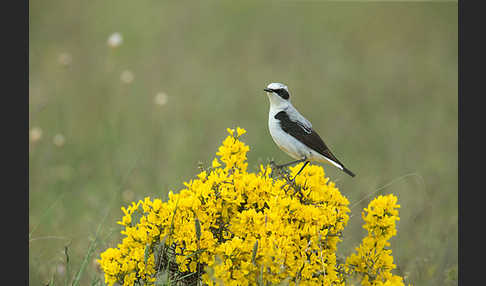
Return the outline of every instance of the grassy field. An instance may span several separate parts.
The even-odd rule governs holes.
[[[354,179],[329,166],[325,166],[326,173],[353,205],[351,218],[339,250],[343,256],[350,253],[365,234],[360,213],[370,199],[379,194],[395,193],[401,205],[398,232],[391,245],[398,273],[415,285],[456,285],[458,256],[458,119],[458,7],[456,2],[349,2],[289,1],[224,3],[217,1],[83,1],[35,0],[29,2],[29,114],[30,138],[29,153],[29,280],[32,285],[44,285],[51,279],[58,285],[71,281],[81,267],[92,242],[96,243],[79,280],[83,286],[103,278],[94,260],[101,251],[118,244],[120,226],[115,223],[122,215],[120,206],[147,196],[166,199],[169,190],[176,192],[197,173],[198,162],[209,165],[228,127],[241,126],[249,132],[242,139],[250,146],[249,169],[255,170],[259,164],[273,159],[286,163],[290,158],[277,148],[269,135],[267,124],[269,102],[262,89],[270,82],[283,82],[289,86],[293,104],[309,119],[337,157],[357,175]],[[108,37],[118,31],[124,41],[117,47],[109,47]]]

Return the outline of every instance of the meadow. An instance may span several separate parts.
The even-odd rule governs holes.
[[[288,84],[293,105],[310,121],[336,156],[357,175],[354,179],[329,165],[324,166],[326,173],[351,203],[353,214],[344,233],[345,240],[338,245],[343,257],[351,252],[366,232],[362,227],[361,211],[376,195],[394,193],[401,207],[397,235],[391,241],[397,272],[413,285],[457,285],[458,245],[458,31],[457,2],[351,2],[287,1],[260,3],[255,1],[227,3],[216,1],[197,2],[139,1],[83,1],[35,0],[29,2],[29,279],[32,285],[44,285],[51,281],[58,285],[79,281],[80,285],[102,284],[103,276],[96,261],[102,251],[119,243],[121,226],[116,223],[123,215],[120,207],[148,196],[165,200],[169,191],[176,192],[199,171],[198,164],[209,166],[228,128],[240,126],[248,130],[243,141],[251,147],[248,157],[249,169],[254,170],[271,160],[281,163],[291,160],[272,141],[267,128],[269,102],[263,90],[271,81]]]

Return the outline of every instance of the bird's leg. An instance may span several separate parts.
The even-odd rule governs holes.
[[[310,161],[307,161],[307,159],[305,156],[304,158],[294,161],[285,164],[279,165],[276,164],[272,161],[271,163],[272,167],[272,175],[273,173],[274,168],[279,170],[285,167],[295,164],[300,163],[305,161],[305,163],[293,179],[288,182],[295,182],[295,177],[296,179],[297,175],[301,173],[301,172],[304,168]],[[288,174],[287,172],[287,176],[288,178]]]
[[[305,158],[301,159],[294,161],[284,164],[280,165],[276,165],[276,168],[280,169],[294,164],[303,162],[307,160],[308,159]]]
[[[292,180],[293,181],[295,181],[295,179],[302,171],[310,161],[306,161],[299,171],[298,172],[294,177]]]

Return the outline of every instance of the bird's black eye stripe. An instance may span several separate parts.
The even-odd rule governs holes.
[[[274,90],[278,95],[284,99],[289,99],[289,95],[290,96],[286,89],[282,88],[280,89]]]

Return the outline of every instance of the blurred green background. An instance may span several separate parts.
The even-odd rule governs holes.
[[[148,196],[166,199],[169,190],[176,192],[198,172],[198,162],[209,165],[229,127],[241,126],[249,132],[242,138],[251,148],[248,158],[250,171],[272,159],[282,163],[291,160],[272,142],[267,125],[269,102],[262,89],[270,82],[282,82],[290,86],[292,103],[309,119],[336,156],[358,176],[352,178],[330,166],[324,166],[327,174],[351,202],[353,213],[339,249],[341,257],[351,253],[365,234],[360,211],[378,194],[395,193],[401,205],[397,236],[390,241],[398,273],[415,285],[456,285],[458,256],[458,131],[458,2],[349,2],[289,1],[224,3],[216,1],[86,1],[34,0],[29,2],[29,133],[29,278],[32,285],[44,285],[51,279],[59,285],[69,281],[79,269],[99,226],[101,230],[81,280],[83,286],[103,278],[94,260],[108,247],[115,247],[119,240],[121,206]],[[115,32],[122,36],[122,42],[109,44],[108,40]],[[66,246],[69,261],[66,265]]]

